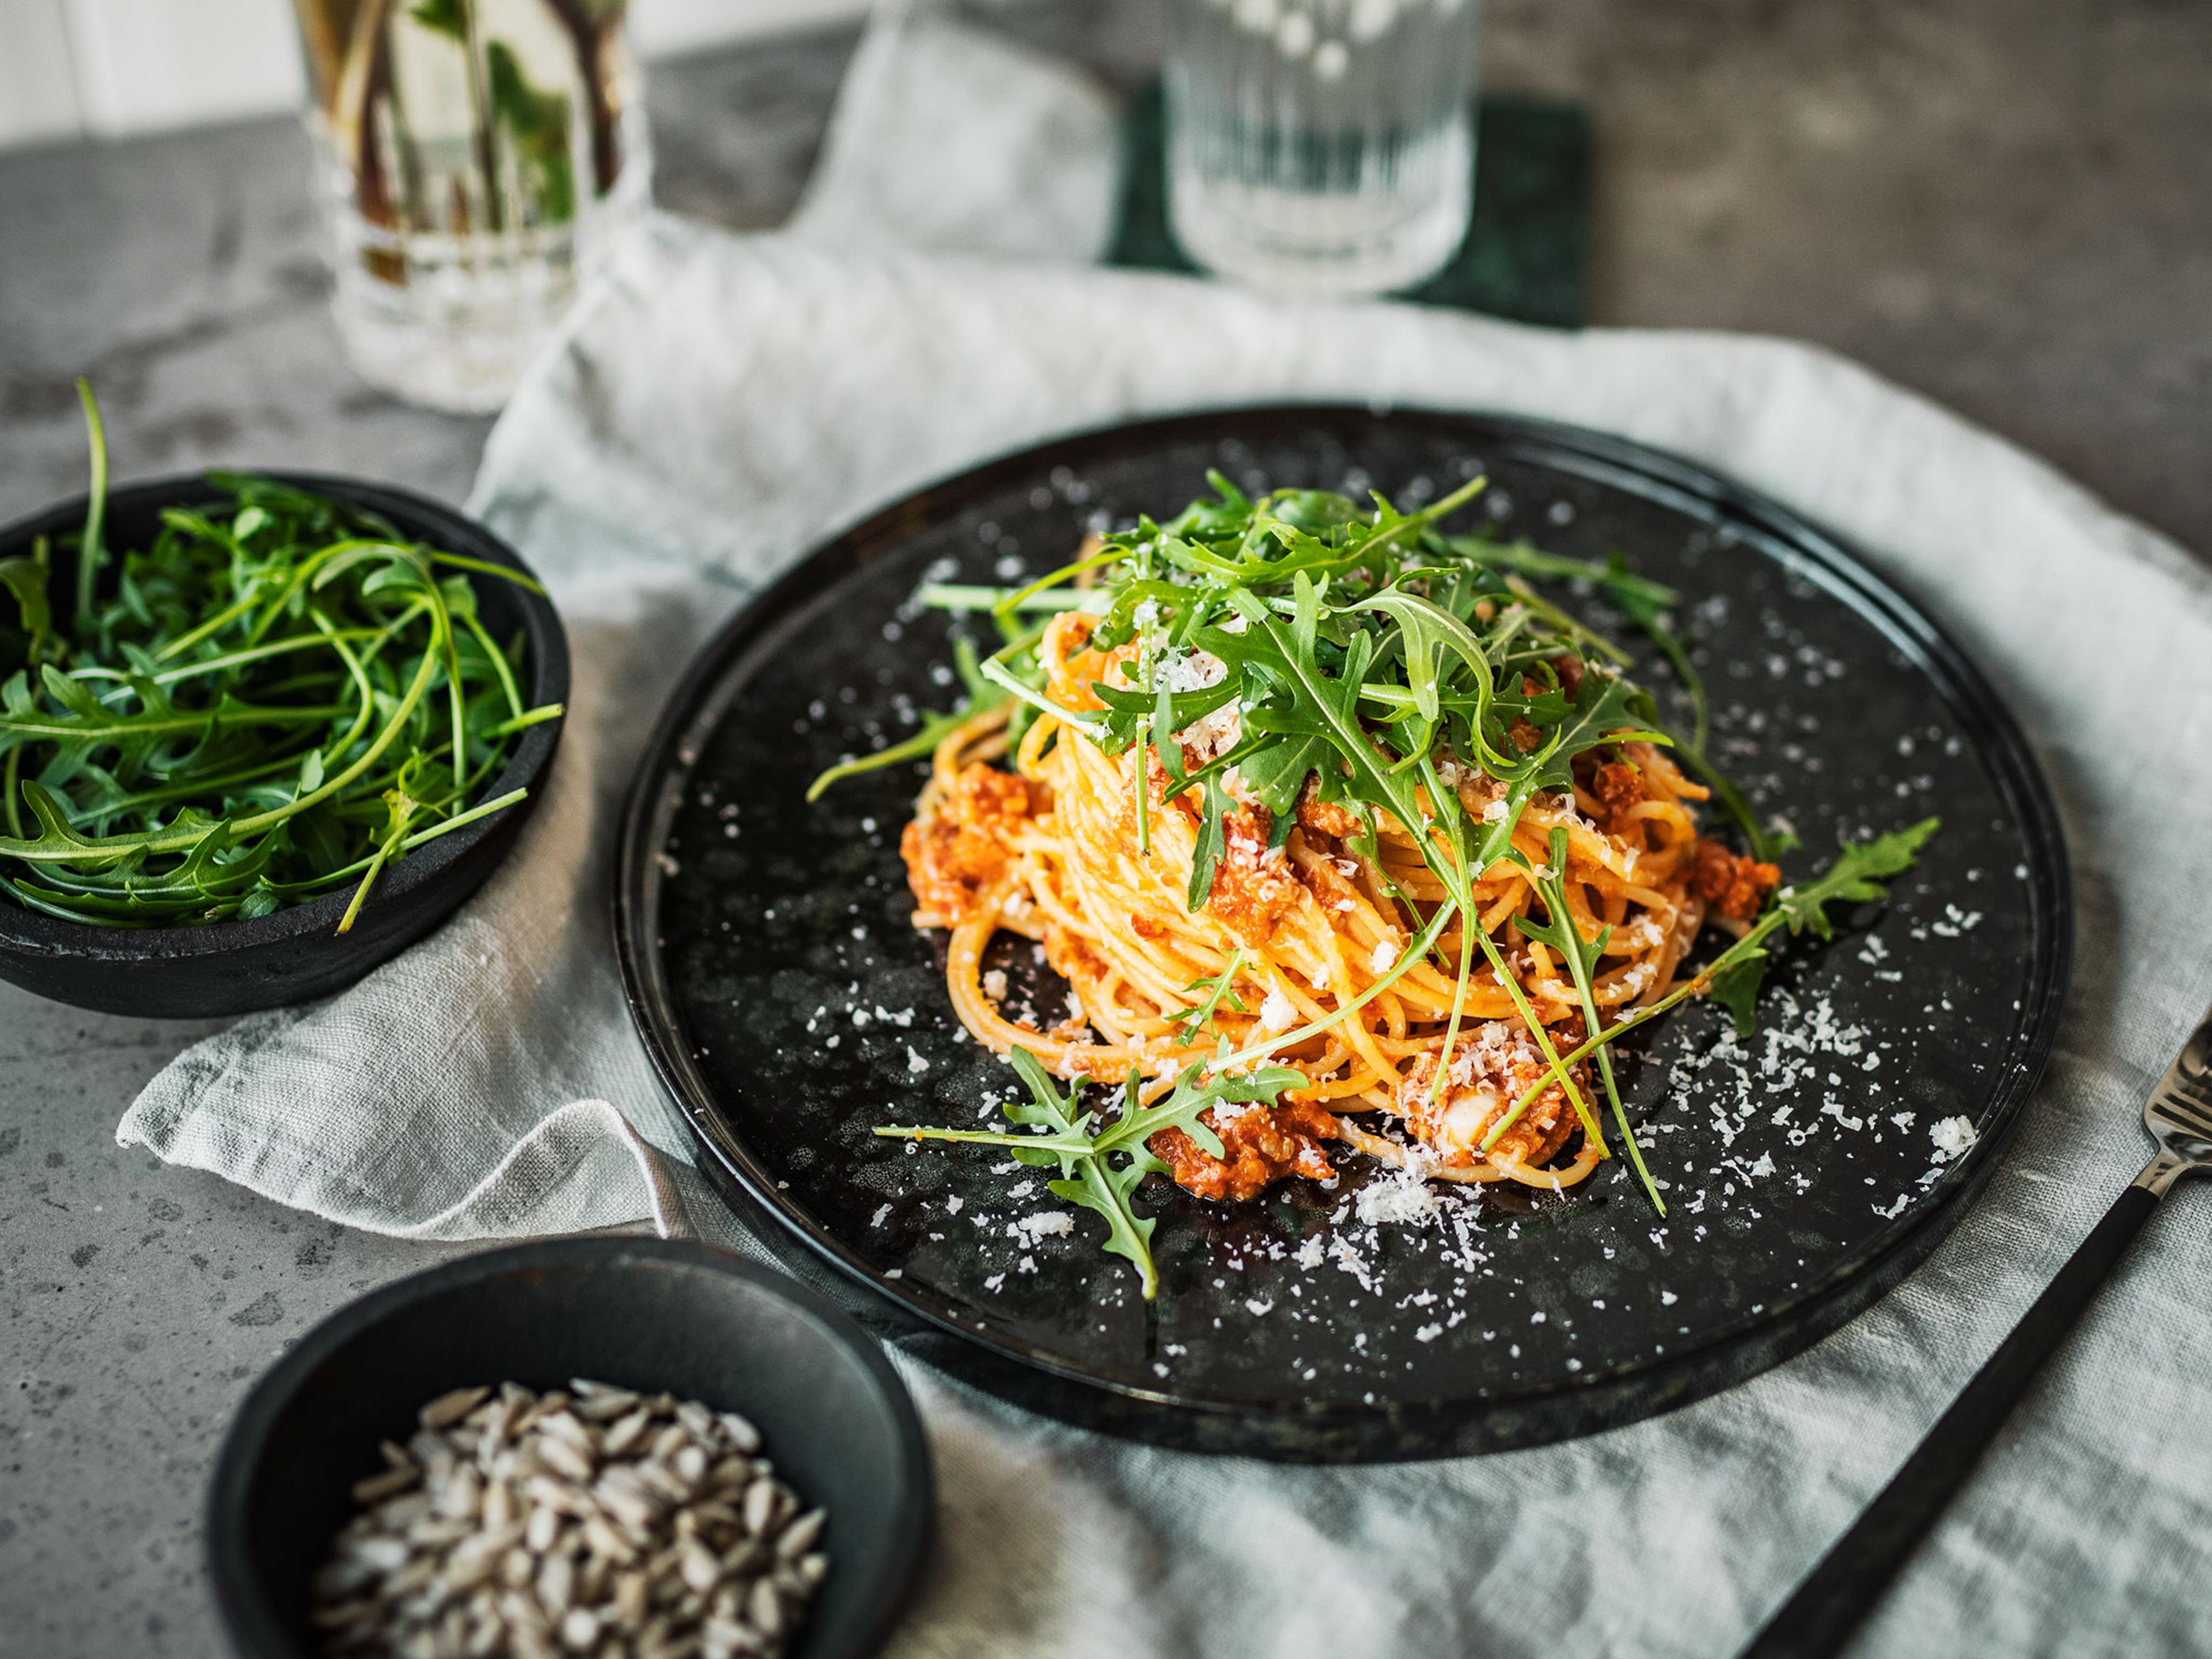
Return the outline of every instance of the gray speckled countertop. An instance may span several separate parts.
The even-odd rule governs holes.
[[[1494,0],[1487,46],[1492,84],[1585,98],[1599,133],[1596,307],[1603,322],[1748,328],[1821,340],[2034,447],[2104,495],[2201,551],[2212,550],[2212,174],[2203,149],[2212,125],[2212,9],[2131,0],[1878,0],[1856,7],[1641,7],[1630,0]],[[197,1518],[216,1442],[247,1383],[298,1333],[363,1289],[456,1252],[347,1232],[114,1145],[112,1127],[137,1087],[205,1027],[87,1015],[0,985],[0,1656],[215,1656],[226,1652],[205,1589]],[[456,500],[465,493],[489,423],[413,411],[362,386],[337,361],[306,191],[304,140],[288,121],[103,146],[72,146],[0,157],[0,519],[81,488],[82,450],[70,380],[88,372],[100,389],[122,476],[216,463],[324,466],[386,477]],[[663,203],[743,228],[776,223],[798,195],[853,36],[811,35],[661,67],[651,85]],[[1141,3],[1029,23],[1126,86],[1155,49],[1156,17]]]

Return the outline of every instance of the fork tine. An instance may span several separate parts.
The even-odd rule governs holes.
[[[2177,1103],[2168,1096],[2154,1098],[2146,1113],[2147,1121],[2154,1131],[2162,1127],[2180,1129],[2202,1137],[2212,1138],[2212,1112],[2193,1105]]]
[[[2171,1070],[2145,1103],[2144,1115],[2146,1124],[2155,1135],[2163,1128],[2179,1128],[2200,1135],[2212,1135],[2212,1103],[2200,1097],[2201,1091]]]

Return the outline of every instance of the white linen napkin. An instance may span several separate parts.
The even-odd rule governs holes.
[[[942,1483],[942,1542],[927,1593],[892,1647],[905,1656],[1708,1654],[1732,1649],[1869,1498],[2141,1163],[2136,1103],[2211,994],[2212,580],[2178,550],[1991,436],[1825,352],[1773,340],[1629,331],[1556,334],[1413,307],[1275,302],[1178,278],[932,257],[862,257],[653,220],[531,373],[490,440],[472,506],[544,573],[572,631],[577,682],[556,775],[511,860],[453,923],[356,988],[317,1006],[252,1017],[183,1054],[133,1103],[118,1137],[357,1227],[456,1238],[636,1222],[730,1233],[631,1035],[606,938],[611,842],[621,794],[666,687],[705,629],[814,542],[927,480],[1053,433],[1226,401],[1314,398],[1505,410],[1620,431],[1727,471],[1852,538],[1960,635],[2036,740],[2066,811],[2081,900],[2075,991],[2049,1077],[1986,1193],[1926,1267],[1839,1334],[1753,1382],[1663,1418],[1565,1445],[1483,1459],[1356,1470],[1300,1469],[1164,1452],[1045,1423],[903,1362],[923,1406]],[[2168,1432],[2212,1402],[2203,1303],[2212,1259],[2200,1198],[2183,1193],[2059,1357],[2033,1405],[1869,1628],[1868,1651],[1911,1654],[2212,1650],[2212,1437]]]

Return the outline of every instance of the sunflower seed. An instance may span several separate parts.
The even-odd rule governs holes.
[[[652,1420],[650,1414],[643,1409],[633,1409],[608,1428],[602,1446],[603,1454],[611,1457],[623,1455],[644,1435]]]
[[[378,1602],[372,1598],[318,1607],[310,1613],[311,1620],[318,1628],[333,1629],[372,1617],[378,1612]]]
[[[632,1412],[639,1403],[639,1396],[631,1392],[580,1380],[573,1385],[580,1397],[574,1409],[580,1416],[592,1421],[606,1421],[623,1417]]]
[[[765,1645],[758,1633],[740,1621],[712,1620],[702,1628],[701,1659],[734,1659],[763,1652]]]
[[[538,1458],[548,1469],[573,1481],[587,1482],[592,1478],[593,1466],[590,1454],[568,1440],[547,1435],[535,1443]]]
[[[635,1559],[637,1551],[603,1518],[594,1515],[583,1522],[583,1538],[587,1548],[596,1554],[626,1565]]]
[[[543,1556],[553,1547],[562,1528],[562,1511],[539,1498],[539,1506],[532,1510],[526,1524],[525,1542],[532,1555]]]
[[[686,1510],[702,1531],[742,1531],[742,1519],[736,1509],[718,1496],[691,1504]]]
[[[428,1496],[420,1492],[411,1492],[400,1497],[387,1500],[373,1513],[375,1523],[387,1533],[403,1534],[431,1514]]]
[[[748,1621],[764,1636],[773,1638],[781,1633],[784,1624],[783,1608],[774,1586],[766,1578],[756,1582],[747,1599],[746,1608]]]
[[[421,1408],[417,1419],[420,1425],[425,1430],[439,1430],[459,1422],[490,1395],[492,1390],[488,1387],[458,1389],[434,1399]]]
[[[826,1522],[826,1512],[817,1509],[793,1522],[777,1538],[774,1551],[780,1560],[792,1560],[805,1553],[820,1535]]]
[[[379,1574],[396,1571],[405,1565],[410,1553],[405,1542],[400,1539],[378,1536],[356,1541],[349,1549],[351,1559]]]
[[[479,1462],[488,1462],[507,1443],[516,1408],[514,1402],[503,1395],[483,1409],[483,1419],[477,1446]]]
[[[744,1492],[741,1510],[745,1531],[757,1537],[765,1532],[775,1504],[775,1492],[772,1481],[765,1477],[757,1477]]]
[[[578,1490],[568,1484],[547,1474],[533,1474],[521,1483],[520,1491],[532,1510],[533,1520],[536,1513],[550,1511],[556,1516],[580,1516],[589,1511]]]
[[[669,1504],[681,1504],[691,1496],[691,1488],[668,1467],[659,1462],[648,1462],[635,1466],[640,1479],[654,1492]]]
[[[550,1553],[542,1559],[537,1576],[536,1591],[539,1603],[550,1619],[557,1619],[568,1610],[574,1588],[574,1562],[566,1553]]]
[[[737,1451],[749,1455],[758,1451],[763,1442],[758,1431],[749,1419],[734,1412],[726,1412],[720,1414],[719,1421],[726,1435]]]
[[[711,1590],[721,1576],[721,1565],[712,1550],[696,1537],[686,1540],[679,1555],[678,1571],[683,1582],[694,1592],[704,1594]]]
[[[415,1485],[420,1479],[420,1472],[410,1464],[390,1468],[382,1474],[365,1479],[354,1484],[350,1492],[357,1503],[371,1504],[404,1491]]]
[[[734,1456],[726,1458],[714,1465],[709,1474],[709,1484],[717,1488],[733,1488],[740,1490],[750,1484],[757,1474],[749,1458]]]
[[[470,1629],[464,1651],[465,1659],[493,1659],[504,1644],[504,1630],[495,1609],[488,1601],[471,1606]]]
[[[558,1634],[562,1644],[574,1653],[587,1653],[596,1641],[599,1632],[599,1623],[597,1615],[590,1610],[581,1607],[570,1610],[560,1621]]]
[[[676,1414],[678,1423],[689,1431],[693,1438],[703,1445],[712,1445],[720,1438],[720,1424],[715,1414],[697,1402],[683,1402],[677,1407]]]
[[[473,1465],[462,1465],[432,1484],[431,1497],[434,1511],[449,1518],[474,1517],[482,1500],[482,1479]]]
[[[596,1455],[599,1444],[599,1436],[573,1413],[563,1411],[544,1417],[535,1425],[540,1432],[556,1437],[589,1454]]]

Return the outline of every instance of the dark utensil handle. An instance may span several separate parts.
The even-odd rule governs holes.
[[[2158,1203],[2158,1195],[2141,1185],[2128,1188],[1889,1483],[1743,1651],[1740,1659],[1828,1659],[1840,1652],[1902,1565],[1935,1522],[2015,1407],[2044,1362],[2074,1324]]]

